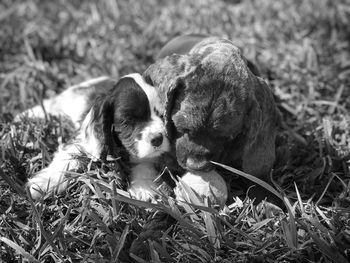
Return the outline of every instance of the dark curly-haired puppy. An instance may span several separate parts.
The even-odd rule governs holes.
[[[175,149],[177,159],[180,165],[188,171],[183,177],[189,174],[189,180],[204,174],[215,175],[214,169],[211,160],[226,164],[243,170],[262,179],[267,180],[275,159],[275,143],[276,127],[279,115],[274,102],[272,92],[264,80],[259,77],[259,72],[254,64],[245,59],[237,48],[228,40],[192,34],[176,38],[164,46],[158,54],[156,63],[150,66],[143,75],[146,81],[158,90],[158,95],[165,108],[164,116],[168,135]],[[131,252],[143,258],[150,259],[147,239],[156,240],[161,237],[161,233],[174,223],[174,219],[163,213],[157,213],[158,217],[154,218],[148,223],[130,248]],[[250,190],[251,196],[258,202],[269,194],[263,189],[255,187],[256,191]],[[199,178],[196,182],[189,182],[191,187],[196,183],[197,194]],[[202,178],[203,184],[207,184],[206,178]],[[248,187],[250,182],[243,182]]]
[[[214,161],[238,168],[263,180],[267,180],[275,159],[275,139],[279,114],[275,104],[272,92],[269,86],[259,75],[257,68],[242,55],[240,50],[229,40],[199,35],[187,35],[175,39],[167,44],[158,55],[158,61],[147,69],[143,75],[148,82],[157,88],[161,99],[165,104],[165,119],[168,132],[174,143],[177,159],[180,165],[188,171],[210,171],[215,168],[210,161]]]

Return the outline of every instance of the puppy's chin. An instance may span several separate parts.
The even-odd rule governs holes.
[[[169,152],[166,150],[152,150],[154,151],[150,151],[148,154],[144,154],[140,155],[141,154],[135,155],[131,155],[130,158],[130,162],[136,164],[146,162],[153,162],[156,158],[160,156],[166,152]]]
[[[192,140],[183,140],[179,139],[176,144],[176,156],[181,167],[189,171],[208,172],[214,169],[213,163],[209,162],[213,159],[214,155],[211,150],[202,146],[195,145]]]

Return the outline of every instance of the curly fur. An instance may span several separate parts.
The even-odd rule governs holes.
[[[144,78],[157,88],[160,96],[165,105],[165,120],[168,132],[175,147],[176,154],[179,164],[184,168],[188,170],[208,171],[214,168],[210,162],[212,160],[233,166],[263,179],[267,179],[275,159],[275,144],[276,128],[279,114],[274,102],[273,95],[269,86],[259,75],[257,68],[251,62],[247,61],[236,46],[231,41],[214,37],[203,37],[198,41],[190,42],[188,49],[172,49],[171,41],[169,50],[161,51],[161,58],[144,72]]]

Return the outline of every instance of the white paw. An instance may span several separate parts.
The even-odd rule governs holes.
[[[33,181],[31,178],[28,182],[27,185],[29,189],[31,197],[35,200],[36,200],[45,195],[49,191],[51,187],[49,182],[45,180],[40,180],[33,178]]]
[[[15,122],[20,122],[24,119],[26,119],[31,118],[29,119],[35,118],[44,119],[45,117],[45,113],[42,106],[41,105],[37,105],[32,108],[28,109],[21,113],[15,116],[14,121]]]
[[[50,173],[49,170],[45,169],[40,172],[30,179],[28,181],[27,185],[29,189],[31,195],[34,200],[38,199],[45,194],[49,192],[54,191],[60,192],[64,190],[67,186],[67,181],[64,176],[64,173],[58,173],[57,171],[54,173]]]
[[[154,167],[153,163],[140,163],[131,168],[130,185],[128,190],[132,198],[148,202],[156,202],[157,197],[158,197],[156,192],[157,186],[154,182],[158,174]]]

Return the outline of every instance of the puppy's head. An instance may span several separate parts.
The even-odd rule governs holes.
[[[263,119],[262,111],[266,108],[265,103],[271,103],[271,112],[274,108],[272,97],[266,84],[255,76],[248,67],[247,62],[238,49],[230,41],[214,38],[209,38],[197,44],[187,55],[175,55],[169,56],[149,67],[144,74],[145,79],[157,87],[166,105],[165,116],[168,130],[172,131],[171,136],[175,142],[177,159],[180,165],[188,170],[207,171],[212,169],[211,160],[232,164],[236,162],[241,166],[245,153],[253,146],[259,148],[260,144],[256,139],[263,140],[268,134],[262,135]],[[262,99],[265,104],[259,104]]]
[[[82,128],[84,133],[83,135],[84,147],[90,153],[96,157],[102,157],[108,153],[114,153],[116,147],[124,147],[129,154],[131,162],[138,162],[145,159],[151,159],[160,155],[169,150],[169,142],[166,136],[164,123],[160,114],[162,112],[161,105],[155,89],[144,81],[141,75],[137,74],[131,74],[120,79],[108,93],[98,98],[83,122]]]

